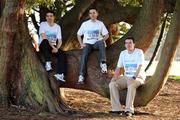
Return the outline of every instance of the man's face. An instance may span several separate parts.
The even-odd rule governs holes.
[[[98,14],[97,10],[93,9],[92,8],[89,12],[90,19],[95,20],[97,19],[98,15]]]
[[[126,49],[132,51],[130,50],[134,50],[135,46],[135,44],[134,44],[132,39],[126,39],[125,41],[125,45]]]
[[[55,18],[53,13],[48,13],[47,12],[46,17],[47,22],[54,22],[54,20]]]

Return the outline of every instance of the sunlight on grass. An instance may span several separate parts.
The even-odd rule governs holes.
[[[180,80],[180,76],[170,76],[169,79],[176,80]]]

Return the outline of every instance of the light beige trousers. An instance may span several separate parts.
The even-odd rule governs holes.
[[[120,77],[115,81],[111,81],[109,85],[110,91],[110,97],[111,101],[112,111],[120,111],[121,109],[120,99],[119,92],[121,90],[127,88],[126,104],[125,108],[125,112],[128,111],[132,112],[133,114],[134,112],[134,105],[133,105],[136,93],[136,89],[142,84],[143,84],[143,80],[139,78],[138,78],[135,80],[131,80],[131,84],[129,84],[128,80],[133,79],[125,76],[122,76]]]

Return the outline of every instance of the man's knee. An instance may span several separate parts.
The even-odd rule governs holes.
[[[43,39],[45,40],[42,40],[41,44],[49,44],[49,41],[47,39]]]
[[[110,81],[109,86],[110,89],[116,87],[117,86],[116,82],[111,82]]]
[[[58,48],[58,53],[61,54],[63,54],[64,56],[65,52],[63,50],[59,49]]]
[[[104,40],[103,42],[102,40],[97,42],[98,46],[105,46]]]
[[[85,45],[87,46],[83,48],[81,52],[82,57],[83,56],[87,56],[90,52],[91,50],[91,46],[87,45]]]
[[[128,89],[136,89],[137,88],[142,84],[138,81],[134,81],[134,82],[129,85],[128,84]]]

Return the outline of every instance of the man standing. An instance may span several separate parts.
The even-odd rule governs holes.
[[[52,70],[51,61],[51,55],[56,55],[58,60],[57,67],[57,74],[54,75],[55,78],[60,81],[65,82],[64,77],[66,67],[65,63],[65,55],[63,51],[61,49],[60,51],[61,44],[62,46],[62,41],[61,30],[60,26],[54,22],[55,18],[54,13],[53,11],[48,11],[46,14],[46,22],[42,22],[40,25],[39,33],[40,37],[40,51],[42,51],[43,55],[45,58],[46,64],[45,62],[45,67],[46,71],[50,71]]]
[[[109,37],[108,32],[103,22],[97,20],[98,14],[97,10],[94,8],[93,8],[89,10],[89,14],[90,20],[83,22],[80,28],[77,33],[78,40],[80,44],[82,50],[80,66],[80,70],[78,83],[83,85],[86,74],[87,68],[87,66],[88,56],[92,50],[93,49],[99,49],[100,57],[100,64],[101,72],[103,73],[107,73],[106,57],[105,42],[108,38]],[[83,39],[82,41],[82,37],[83,35]]]
[[[135,44],[134,39],[133,37],[130,37],[126,39],[124,43],[126,48],[126,50],[122,51],[120,54],[119,61],[118,59],[117,67],[115,71],[115,73],[109,85],[110,90],[110,94],[112,109],[113,110],[109,112],[111,113],[115,113],[119,114],[121,113],[120,109],[121,105],[119,99],[119,90],[121,90],[127,88],[127,94],[126,101],[125,114],[128,116],[132,116],[134,113],[134,106],[133,106],[136,93],[136,89],[141,85],[144,84],[145,79],[146,77],[144,69],[144,55],[142,50],[135,48]],[[124,76],[119,76],[120,70],[122,67],[125,71]]]

